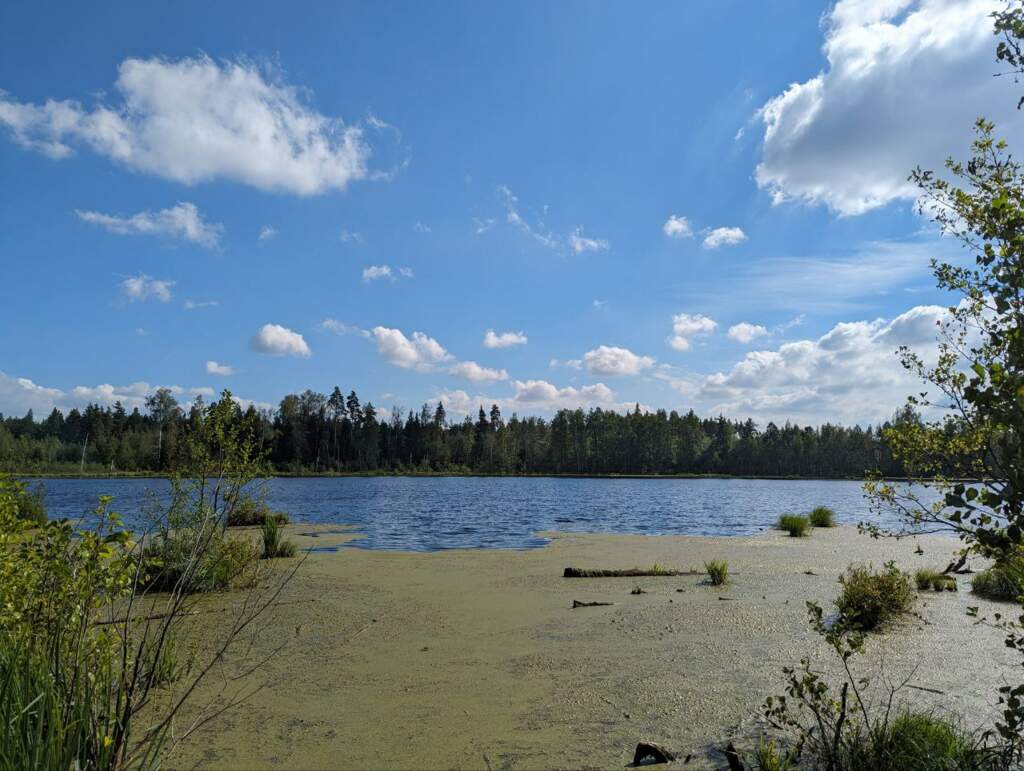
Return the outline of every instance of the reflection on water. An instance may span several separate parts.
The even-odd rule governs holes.
[[[652,534],[730,535],[751,534],[772,526],[781,513],[804,512],[819,504],[834,508],[841,523],[854,524],[870,517],[859,481],[700,479],[624,479],[433,477],[350,477],[342,478],[277,478],[264,482],[271,507],[288,513],[294,523],[352,525],[340,532],[362,534],[343,548],[429,551],[454,548],[535,548],[548,542],[535,534],[546,531]],[[47,509],[52,517],[78,517],[92,508],[101,493],[115,497],[113,506],[131,526],[142,527],[141,508],[147,492],[166,493],[167,481],[156,479],[45,479]]]

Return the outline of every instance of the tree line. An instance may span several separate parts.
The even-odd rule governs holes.
[[[450,420],[442,402],[405,413],[395,408],[385,415],[352,391],[346,397],[337,386],[330,395],[310,391],[284,396],[276,410],[235,407],[234,412],[277,473],[368,473],[621,474],[706,474],[843,478],[860,477],[868,470],[901,477],[906,471],[890,450],[882,433],[895,422],[920,419],[906,409],[878,427],[846,427],[827,423],[817,427],[747,421],[700,417],[692,411],[618,412],[597,408],[558,411],[550,420],[537,417],[503,417],[497,404],[461,420]],[[0,471],[19,473],[74,473],[173,472],[180,466],[182,446],[203,406],[201,397],[189,407],[179,404],[169,389],[159,389],[146,399],[144,408],[127,411],[119,401],[110,407],[93,404],[63,413],[57,409],[38,422],[31,411],[21,418],[0,416]]]

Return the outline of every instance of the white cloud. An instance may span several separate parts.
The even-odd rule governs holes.
[[[507,396],[499,396],[479,394],[473,396],[461,389],[444,391],[438,395],[450,415],[475,415],[479,406],[498,405],[506,415],[516,412],[524,415],[549,414],[561,409],[587,409],[597,407],[604,409],[624,411],[633,408],[633,403],[616,401],[616,393],[602,383],[577,387],[568,386],[560,388],[545,380],[529,380],[511,382],[512,394]]]
[[[125,278],[120,284],[122,294],[131,302],[139,302],[153,299],[163,302],[169,302],[172,296],[171,289],[176,282],[168,280],[157,280],[145,274],[140,274],[137,276]]]
[[[258,352],[278,356],[285,355],[306,358],[311,357],[311,351],[301,334],[280,325],[269,323],[263,326],[251,340],[251,347]]]
[[[655,359],[648,356],[640,356],[625,348],[603,345],[585,353],[583,357],[583,365],[589,374],[613,376],[635,375],[655,365]]]
[[[209,307],[215,307],[219,305],[218,301],[194,301],[190,299],[186,299],[183,305],[184,309],[191,310]]]
[[[262,69],[247,60],[217,62],[204,56],[177,60],[129,58],[120,63],[115,87],[121,100],[113,106],[99,105],[91,109],[69,100],[30,104],[0,94],[0,121],[20,144],[59,159],[71,154],[73,146],[80,144],[129,168],[188,184],[224,178],[261,189],[308,195],[345,189],[351,181],[385,177],[367,167],[371,151],[364,138],[364,128],[321,114],[307,103],[305,90],[286,83],[281,73]]]
[[[155,212],[143,211],[127,217],[104,214],[100,212],[76,210],[76,214],[82,221],[103,227],[109,231],[120,235],[141,234],[162,235],[190,241],[209,248],[216,247],[224,226],[219,224],[206,222],[195,205],[188,202],[180,202],[175,206]]]
[[[258,234],[258,240],[262,242],[273,239],[278,233],[277,229],[268,225],[261,228]]]
[[[492,329],[488,329],[484,335],[483,346],[490,349],[505,348],[518,345],[524,345],[528,343],[528,338],[521,330],[517,332],[510,331],[499,333],[495,333]]]
[[[320,329],[332,332],[338,335],[356,334],[365,337],[369,337],[370,333],[366,330],[354,325],[350,325],[337,319],[330,318],[326,318],[318,324]]]
[[[934,360],[938,323],[947,318],[947,309],[940,306],[916,306],[892,320],[841,322],[817,340],[802,340],[783,344],[776,349],[749,352],[727,372],[713,374],[698,380],[678,381],[672,384],[707,409],[734,417],[752,417],[761,420],[797,419],[806,422],[876,423],[891,416],[908,395],[922,390],[920,381],[902,368],[894,351],[901,345],[907,345],[929,360]]]
[[[746,322],[741,322],[730,327],[727,333],[729,338],[741,343],[748,343],[760,337],[766,336],[770,333],[766,327]]]
[[[1017,96],[1002,80],[992,77],[996,69],[991,13],[1006,5],[1000,0],[888,0],[884,2],[841,0],[824,18],[826,68],[808,80],[794,84],[765,104],[758,113],[765,127],[761,162],[755,171],[758,185],[770,191],[775,203],[791,200],[826,204],[841,215],[856,215],[898,199],[914,200],[919,192],[906,177],[915,166],[939,170],[950,152],[967,151],[974,120],[981,114],[1007,127],[1017,125],[1014,107]]]
[[[748,238],[742,229],[738,227],[720,227],[712,230],[707,234],[703,241],[703,247],[707,249],[716,249],[723,246],[732,246],[741,243]]]
[[[385,263],[384,265],[372,265],[363,269],[362,276],[364,282],[369,282],[381,279],[395,280],[398,278],[413,278],[414,274],[413,269],[406,267],[401,267],[394,269]]]
[[[591,238],[584,236],[582,227],[577,227],[570,236],[569,241],[572,251],[577,254],[587,251],[606,251],[609,247],[608,240]]]
[[[208,374],[222,376],[230,376],[234,374],[234,370],[231,366],[219,363],[212,360],[207,360],[205,369]]]
[[[340,240],[346,243],[355,243],[364,244],[366,241],[365,237],[359,232],[351,231],[346,229],[342,229],[339,236]]]
[[[421,332],[415,331],[409,339],[400,330],[378,326],[370,332],[379,352],[389,363],[397,367],[424,372],[434,371],[438,365],[452,361],[454,357],[445,350],[443,346],[434,339]]]
[[[508,379],[508,372],[504,369],[495,369],[483,367],[472,361],[460,362],[449,369],[449,374],[475,382],[492,382],[504,380]]]
[[[691,225],[685,216],[670,215],[663,226],[663,231],[666,236],[675,239],[692,237],[693,233]]]
[[[35,383],[27,378],[14,378],[0,371],[0,414],[8,416],[22,416],[32,409],[36,419],[42,418],[56,407],[61,407],[65,403],[66,395],[61,389],[46,387]]]
[[[680,351],[688,350],[691,345],[691,338],[712,334],[717,327],[717,322],[701,314],[692,315],[684,313],[673,315],[673,334],[668,341],[669,345],[674,349]]]
[[[418,221],[414,224],[414,230],[421,233],[428,234],[432,232],[432,228],[430,226]]]

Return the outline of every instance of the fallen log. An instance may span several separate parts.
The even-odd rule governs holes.
[[[635,577],[682,576],[687,575],[692,576],[703,575],[703,571],[689,570],[669,570],[648,568],[648,569],[635,568],[614,570],[592,569],[586,569],[571,567],[566,567],[563,574],[564,578],[601,578],[624,577]]]
[[[598,601],[590,602],[586,602],[577,600],[573,600],[572,608],[574,609],[584,607],[610,606],[614,604],[610,602],[602,602]]]

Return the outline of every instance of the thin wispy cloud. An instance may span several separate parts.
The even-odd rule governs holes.
[[[113,215],[92,211],[75,210],[76,215],[84,222],[100,226],[112,233],[120,235],[157,235],[189,241],[208,248],[215,248],[223,231],[222,225],[205,221],[195,204],[187,202],[181,202],[172,207],[154,212],[146,211],[127,216]]]

